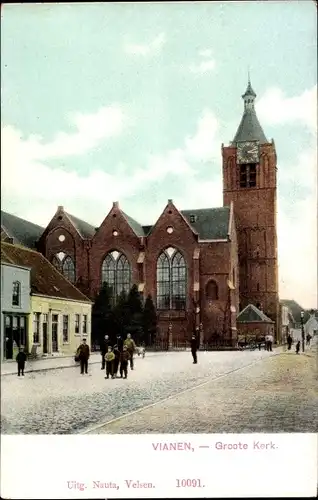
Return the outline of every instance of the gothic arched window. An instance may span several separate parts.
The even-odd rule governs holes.
[[[69,256],[64,253],[64,252],[60,252],[54,256],[52,260],[52,263],[54,267],[70,281],[74,284],[76,280],[75,265],[73,259]]]
[[[74,263],[71,257],[70,256],[66,256],[62,264],[62,272],[63,274],[67,279],[73,283],[75,282],[75,268]]]
[[[213,280],[211,280],[207,283],[206,288],[206,297],[211,300],[218,300],[218,287],[217,283]]]
[[[184,310],[186,307],[187,272],[186,264],[184,258],[180,252],[173,248],[169,247],[159,255],[157,262],[157,309],[167,309]]]
[[[113,298],[116,299],[123,291],[128,294],[131,287],[131,267],[125,255],[117,251],[113,251],[107,254],[102,264],[102,279],[101,277],[102,284],[106,283],[111,289]]]

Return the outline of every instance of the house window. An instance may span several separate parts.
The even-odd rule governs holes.
[[[160,254],[157,263],[157,308],[162,310],[163,309],[184,310],[186,306],[187,272],[186,265],[184,258],[180,252],[173,248],[169,248]]]
[[[75,314],[75,334],[79,334],[80,332],[80,316],[79,314]]]
[[[207,283],[206,288],[206,297],[210,300],[218,300],[218,287],[217,283],[213,280],[211,280]]]
[[[130,264],[125,255],[117,251],[113,251],[108,254],[103,261],[102,266],[101,275],[102,273],[102,284],[106,283],[110,287],[113,301],[115,303],[119,295],[123,292],[128,293],[131,287],[131,268]]]
[[[68,343],[69,341],[69,316],[67,315],[63,315],[63,343]]]
[[[40,313],[34,313],[33,316],[33,343],[35,344],[39,344],[40,342]]]
[[[82,333],[85,334],[87,334],[87,315],[83,315],[82,329]]]
[[[12,306],[20,306],[21,296],[21,286],[20,282],[16,281],[14,283],[13,281],[12,296]]]
[[[256,187],[256,164],[243,164],[241,165],[240,166],[240,187],[244,188],[255,187]]]
[[[190,216],[190,223],[195,223],[196,221],[196,215],[192,214]]]
[[[52,352],[58,352],[58,314],[52,314]]]

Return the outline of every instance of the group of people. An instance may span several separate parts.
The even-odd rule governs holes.
[[[102,359],[101,371],[106,369],[105,379],[114,378],[118,377],[118,370],[121,377],[127,379],[128,373],[128,363],[132,371],[134,368],[134,362],[133,357],[136,350],[136,346],[134,341],[131,337],[131,334],[128,334],[126,339],[123,341],[121,337],[117,337],[117,343],[113,345],[112,344],[108,335],[105,335],[100,348]],[[80,362],[80,366],[81,374],[88,374],[88,361],[90,354],[90,350],[84,338],[82,342],[78,348],[76,353],[75,360]]]
[[[108,335],[105,336],[101,346],[102,363],[101,370],[106,370],[106,374],[105,379],[112,378],[116,378],[119,370],[120,378],[127,378],[128,372],[128,362],[132,371],[134,368],[134,361],[133,357],[136,350],[136,346],[134,341],[129,332],[124,342],[121,337],[117,337],[117,343],[112,346]]]

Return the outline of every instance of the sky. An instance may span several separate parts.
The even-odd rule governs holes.
[[[170,198],[179,210],[222,206],[221,144],[227,145],[233,139],[243,112],[242,95],[246,89],[248,70],[257,96],[256,109],[259,120],[268,139],[274,138],[278,157],[278,216],[279,288],[280,298],[297,300],[305,309],[317,306],[317,20],[315,1],[250,2],[102,3],[1,5],[1,187],[2,209],[45,227],[62,204],[66,211],[98,227],[116,200],[123,210],[142,224],[153,224],[160,215]]]

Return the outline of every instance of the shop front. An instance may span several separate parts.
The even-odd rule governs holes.
[[[5,360],[15,359],[20,347],[23,346],[26,352],[28,352],[28,333],[27,335],[28,315],[26,314],[18,314],[8,313],[4,312],[4,347],[3,351]]]

